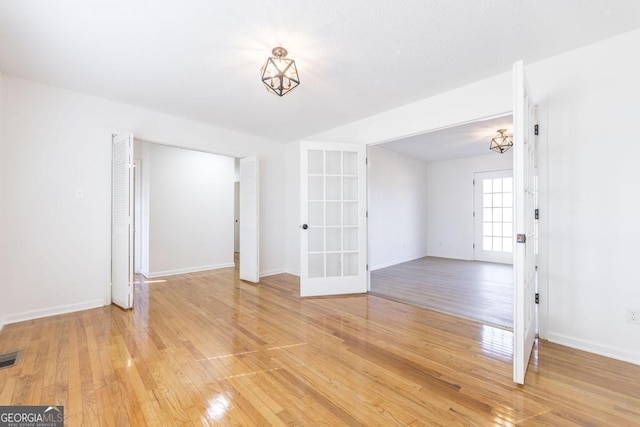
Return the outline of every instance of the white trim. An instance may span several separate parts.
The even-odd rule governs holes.
[[[179,275],[184,274],[193,273],[226,268],[231,268],[235,267],[235,262],[227,263],[205,266],[172,270],[162,271],[150,273],[147,275],[143,275],[147,278],[155,278],[162,277]]]
[[[281,274],[285,273],[287,272],[283,269],[275,269],[271,270],[262,272],[259,273],[260,278],[265,277]]]
[[[385,263],[379,264],[375,266],[370,266],[370,271],[374,271],[385,268],[412,261],[419,259],[430,256],[425,254],[421,256],[408,258],[404,260],[398,260]]]
[[[474,124],[478,122],[493,120],[499,118],[508,116],[513,114],[513,109],[507,111],[503,111],[496,113],[491,113],[478,118],[473,118],[453,123],[448,123],[444,125],[436,126],[435,127],[431,126],[424,130],[399,136],[397,136],[380,141],[373,141],[364,143],[368,146],[374,146],[390,142],[392,142],[404,139],[427,134],[432,132],[436,132],[470,124]],[[388,110],[379,114],[381,115],[393,110]]]
[[[640,354],[632,352],[616,347],[601,344],[591,341],[551,332],[548,332],[548,341],[576,349],[581,350],[622,361],[640,365]]]
[[[284,272],[285,274],[289,274],[295,276],[300,277],[300,272],[298,271],[289,270],[285,270]]]
[[[540,216],[538,222],[538,252],[537,256],[538,274],[538,291],[539,295],[538,314],[538,333],[540,338],[546,339],[549,327],[548,312],[549,293],[548,292],[548,273],[549,269],[548,244],[549,209],[548,186],[548,171],[549,167],[548,152],[548,130],[549,126],[547,101],[546,99],[536,105],[536,123],[539,124],[539,134],[536,138],[537,154],[538,196],[538,206]]]
[[[240,259],[239,274],[240,279],[256,283],[260,280],[260,176],[259,157],[255,156],[242,157],[239,162],[239,177],[240,183],[239,206],[239,250],[241,255]]]
[[[5,317],[3,320],[5,324],[16,323],[31,320],[52,316],[70,313],[80,311],[96,308],[104,306],[104,301],[101,299],[74,304],[52,307],[44,309],[33,310],[20,313],[16,313]]]
[[[380,264],[374,266],[370,266],[370,271],[374,271],[382,269],[400,264],[404,262],[407,262],[412,260],[408,260],[406,261],[393,261]]]

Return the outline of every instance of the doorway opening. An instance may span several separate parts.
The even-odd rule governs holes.
[[[111,257],[112,271],[106,297],[108,301],[124,309],[130,309],[134,307],[136,276],[148,278],[161,277],[231,267],[236,267],[234,212],[236,206],[234,183],[239,179],[239,248],[244,255],[239,264],[239,275],[241,279],[255,282],[259,281],[259,230],[258,201],[259,179],[258,159],[255,155],[239,159],[239,173],[233,157],[138,140],[134,141],[132,133],[110,134],[112,149]]]
[[[377,295],[510,330],[513,324],[513,255],[505,250],[512,242],[507,241],[512,232],[508,218],[510,210],[508,188],[513,159],[511,150],[501,154],[489,151],[489,144],[497,129],[513,129],[511,113],[435,131],[369,147],[369,225],[371,277],[371,293]],[[485,193],[475,178],[501,181]],[[491,199],[491,216],[482,216],[484,207],[475,206]]]
[[[135,273],[149,279],[167,276],[235,266],[235,183],[237,178],[235,158],[136,140],[134,144],[134,259]]]

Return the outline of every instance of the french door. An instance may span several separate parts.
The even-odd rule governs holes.
[[[300,278],[301,296],[335,295],[367,292],[366,160],[366,147],[362,144],[303,142],[301,146],[301,274]]]
[[[535,121],[535,113],[524,71],[523,61],[519,61],[513,65],[514,87],[514,187],[514,225],[516,236],[516,242],[514,246],[514,343],[513,375],[514,382],[524,384],[527,367],[535,340],[536,310],[535,300],[536,286],[535,236],[536,164],[536,144],[534,131]]]

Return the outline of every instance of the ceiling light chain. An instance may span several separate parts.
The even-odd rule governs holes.
[[[286,58],[288,53],[286,49],[282,47],[275,47],[272,51],[273,56],[268,58],[261,70],[261,79],[268,91],[281,97],[289,92],[299,85],[300,81],[296,65],[294,60]]]

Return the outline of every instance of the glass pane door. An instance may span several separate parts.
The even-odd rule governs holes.
[[[362,287],[363,266],[366,267],[365,251],[366,233],[366,212],[364,197],[364,151],[360,146],[352,144],[306,143],[302,150],[302,196],[301,281],[301,294],[306,295],[324,295],[338,293],[366,292],[366,276]],[[346,278],[338,285],[340,278]]]
[[[475,174],[475,209],[474,214],[475,220],[474,259],[481,261],[513,263],[513,186],[512,169],[487,172],[479,172]]]

